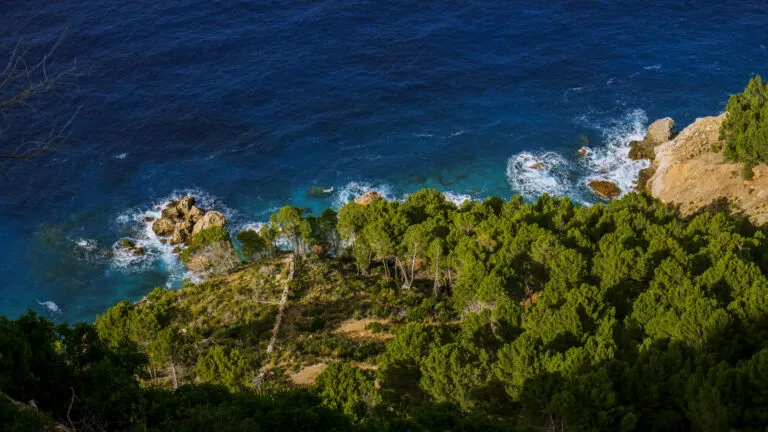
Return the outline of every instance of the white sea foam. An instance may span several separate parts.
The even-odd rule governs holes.
[[[52,313],[61,313],[61,311],[59,307],[55,302],[51,301],[42,301],[37,300],[37,303],[42,306],[48,311]]]
[[[647,115],[642,109],[636,109],[615,120],[605,123],[591,123],[587,116],[580,116],[576,121],[590,128],[600,130],[603,136],[601,146],[586,147],[587,154],[577,160],[572,161],[555,152],[523,152],[513,156],[507,161],[507,177],[512,190],[528,199],[535,199],[544,193],[557,196],[568,195],[577,202],[585,202],[595,197],[588,187],[588,183],[593,180],[607,180],[615,183],[622,191],[622,195],[633,190],[639,171],[649,165],[647,160],[634,161],[629,158],[629,141],[642,139],[646,131]]]
[[[125,159],[128,155],[128,153],[121,153],[113,156],[115,157],[113,158],[120,160]]]
[[[389,185],[383,184],[377,184],[353,181],[348,183],[336,193],[333,202],[333,206],[338,209],[345,204],[364,195],[368,192],[372,191],[376,191],[380,193],[384,199],[390,200],[398,198],[393,196],[392,189]]]
[[[451,202],[460,207],[464,202],[474,200],[475,198],[468,194],[457,193],[448,191],[446,192],[442,192],[445,197],[447,201]]]
[[[513,191],[519,193],[529,199],[534,199],[545,193],[558,196],[567,193],[569,187],[567,181],[569,162],[561,155],[555,152],[523,152],[513,156],[508,160],[506,171],[508,181]]]
[[[622,191],[622,195],[632,190],[640,170],[648,166],[649,162],[645,160],[632,161],[629,157],[629,143],[633,140],[642,140],[646,131],[646,126],[648,119],[644,110],[637,109],[628,113],[620,119],[601,127],[603,135],[603,145],[588,149],[589,153],[579,161],[587,171],[586,178],[582,178],[583,187],[593,180],[607,180],[616,184]]]
[[[75,245],[78,247],[90,252],[95,250],[98,248],[98,244],[96,240],[90,239],[78,238],[78,239],[74,241]]]
[[[659,64],[653,64],[655,65],[644,66],[644,70],[660,70],[662,66]]]

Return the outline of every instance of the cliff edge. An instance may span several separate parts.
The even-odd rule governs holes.
[[[640,175],[648,178],[643,188],[663,202],[677,205],[683,214],[689,214],[718,200],[727,199],[734,205],[736,211],[741,212],[757,225],[768,224],[768,165],[760,164],[753,169],[754,177],[750,180],[744,180],[741,176],[742,164],[725,161],[722,149],[723,143],[719,138],[719,131],[726,114],[716,116],[700,118],[680,132],[675,138],[655,148],[655,156],[650,168]]]

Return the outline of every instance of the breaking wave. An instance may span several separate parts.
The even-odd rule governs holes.
[[[513,191],[522,195],[527,199],[533,200],[545,193],[558,196],[568,195],[576,201],[594,201],[594,196],[588,186],[591,180],[607,180],[616,184],[622,191],[622,195],[633,190],[639,171],[650,164],[647,160],[632,161],[629,157],[629,143],[633,140],[641,140],[644,136],[648,119],[644,110],[636,109],[627,113],[619,119],[606,123],[590,123],[586,116],[579,118],[578,122],[589,128],[598,130],[602,136],[602,145],[585,147],[586,153],[581,157],[568,158],[558,152],[521,152],[508,159],[506,170],[508,183]]]

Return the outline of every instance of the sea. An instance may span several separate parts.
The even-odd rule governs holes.
[[[135,301],[157,286],[176,290],[187,275],[172,252],[153,235],[144,218],[157,214],[159,205],[188,193],[196,196],[203,207],[225,212],[231,232],[262,225],[282,205],[295,205],[317,214],[375,189],[390,199],[400,199],[421,188],[437,188],[455,203],[495,195],[507,198],[519,193],[530,201],[547,192],[588,206],[600,201],[586,186],[591,179],[610,179],[626,192],[647,162],[628,160],[628,141],[641,138],[654,118],[673,117],[677,131],[697,118],[722,113],[729,96],[742,90],[753,74],[768,74],[768,9],[763,1],[526,1],[272,0],[254,1],[0,0],[0,64],[5,65],[14,49],[21,46],[30,63],[45,57],[51,71],[76,67],[73,79],[35,103],[0,117],[0,150],[7,153],[21,137],[64,125],[69,138],[56,152],[26,161],[0,161],[0,314],[15,318],[29,309],[58,322],[90,321],[120,299]],[[141,257],[119,251],[116,243],[124,237],[147,249]],[[590,150],[584,158],[577,154],[582,146]]]

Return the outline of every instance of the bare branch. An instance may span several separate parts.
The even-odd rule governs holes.
[[[52,97],[59,98],[66,103],[67,97],[58,91],[73,87],[77,89],[76,79],[81,75],[75,58],[68,67],[57,67],[55,62],[51,62],[64,37],[63,33],[48,50],[36,62],[29,62],[30,49],[24,46],[23,41],[18,41],[10,52],[8,60],[0,74],[0,120],[6,123],[0,130],[0,160],[30,160],[47,153],[59,151],[60,145],[70,139],[69,132],[74,119],[82,109],[83,105],[78,105],[74,112],[61,127],[55,125],[52,119],[48,127],[38,124],[40,120],[18,126],[19,119],[28,119],[30,114],[44,122],[49,118],[53,119],[52,113],[42,113],[39,109],[48,109],[53,105],[48,101]],[[45,129],[50,129],[47,135],[40,136],[41,125]],[[33,131],[26,137],[18,138],[24,133],[25,128]],[[17,141],[20,143],[12,147],[10,141]],[[3,137],[4,132],[13,134]],[[15,147],[13,151],[8,149]]]

